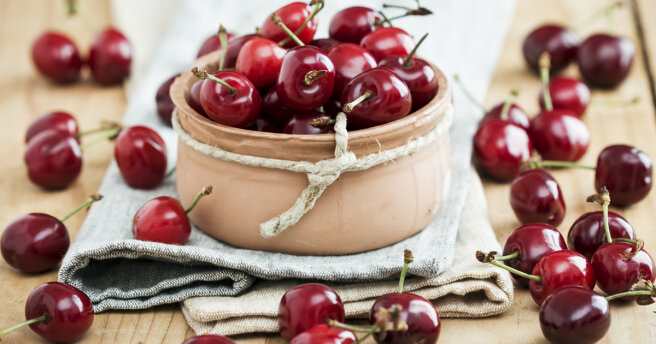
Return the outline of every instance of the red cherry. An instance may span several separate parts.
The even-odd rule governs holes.
[[[339,99],[346,84],[355,77],[363,72],[376,67],[377,65],[376,61],[369,51],[354,43],[341,43],[331,48],[328,52],[328,56],[334,64],[335,68],[335,81],[332,94],[332,99]]]
[[[132,58],[132,49],[128,40],[121,32],[113,28],[109,28],[100,32],[95,38],[90,49],[88,63],[92,74],[95,80],[101,84],[106,85],[110,85],[120,83],[126,79],[129,75]]]
[[[591,344],[596,343],[602,339],[609,329],[611,318],[609,303],[603,296],[591,290],[576,286],[567,286],[557,290],[545,300],[540,309],[539,317],[542,333],[550,343],[568,343]]]
[[[203,116],[207,116],[202,106],[200,98],[200,92],[203,84],[206,80],[199,80],[194,83],[191,88],[189,92],[189,96],[188,103],[190,107]]]
[[[155,99],[157,107],[157,111],[160,118],[165,124],[171,125],[171,118],[175,105],[172,100],[169,93],[170,88],[174,81],[177,76],[177,74],[164,81],[158,89],[156,95]]]
[[[480,126],[474,136],[474,156],[477,164],[487,176],[499,181],[510,181],[520,172],[520,168],[523,162],[529,159],[532,153],[532,145],[527,133],[524,129],[501,119],[491,119]]]
[[[235,344],[235,342],[226,337],[217,335],[208,334],[206,335],[202,335],[189,338],[182,343],[184,344]]]
[[[56,130],[47,130],[38,134],[31,139],[28,144],[24,155],[24,159],[28,172],[28,176],[32,182],[41,187],[48,190],[62,189],[68,186],[74,182],[80,174],[82,167],[82,152],[76,138],[67,133]]]
[[[371,308],[369,321],[371,325],[376,322],[375,315],[382,308],[390,309],[394,305],[402,307],[400,316],[400,320],[407,324],[408,328],[406,331],[388,331],[385,337],[381,338],[378,336],[373,337],[377,343],[424,343],[429,344],[437,342],[441,328],[441,322],[433,304],[424,298],[418,295],[409,293],[390,293],[381,296],[376,300]]]
[[[340,102],[344,107],[344,112],[348,114],[349,123],[358,128],[365,128],[390,122],[402,118],[410,112],[412,103],[410,91],[405,83],[390,70],[383,68],[374,68],[360,74],[347,83],[342,93]]]
[[[297,111],[292,109],[279,99],[276,89],[276,86],[272,86],[265,94],[262,99],[262,111],[265,116],[276,123],[280,124],[285,125]]]
[[[637,148],[626,145],[612,145],[605,148],[599,155],[597,160],[595,176],[595,188],[599,191],[605,186],[612,196],[612,205],[619,206],[628,206],[638,202],[647,196],[652,186],[652,164],[650,158],[644,153]]]
[[[415,46],[413,38],[406,32],[400,28],[392,27],[381,27],[363,37],[360,43],[362,47],[370,51],[377,61],[380,61],[386,57],[391,56],[396,56],[407,57]]]
[[[410,90],[412,97],[412,111],[416,111],[431,101],[437,93],[438,82],[433,68],[425,61],[419,58],[410,56],[410,58],[396,57],[386,57],[380,61],[379,66],[385,68],[389,69],[405,82]]]
[[[614,36],[602,33],[589,36],[579,47],[577,57],[577,61],[581,75],[586,82],[592,86],[604,88],[613,88],[621,84],[628,74],[631,68],[635,52],[635,46],[633,42],[626,38]]]
[[[532,297],[536,304],[541,305],[546,297],[563,286],[580,286],[592,290],[595,285],[595,273],[590,263],[584,256],[577,252],[569,250],[561,250],[546,254],[538,261],[533,270],[532,274],[536,276],[540,276],[540,281],[532,280],[529,283],[529,289]]]
[[[342,113],[342,108],[341,104],[339,100],[329,100],[325,105],[324,103],[323,107],[325,114],[326,115],[332,118],[335,118],[341,111]]]
[[[315,39],[308,43],[308,45],[317,47],[321,50],[326,53],[334,46],[341,43],[341,42],[334,39],[328,38],[325,38],[321,39]],[[334,59],[333,62],[335,62]]]
[[[237,127],[246,128],[254,123],[260,112],[262,101],[260,95],[251,82],[242,74],[238,72],[228,71],[221,71],[211,74],[194,68],[193,71],[196,76],[203,79],[208,79],[208,82],[204,82],[201,87],[200,94],[201,105],[209,118],[221,124]]]
[[[290,341],[290,344],[348,344],[356,342],[357,339],[354,333],[350,331],[342,329],[329,327],[325,324],[318,324],[296,336]]]
[[[553,107],[555,109],[562,109],[570,111],[578,115],[579,117],[583,115],[590,102],[591,93],[589,87],[579,80],[567,77],[556,77],[549,81],[548,89],[551,96]],[[545,109],[544,96],[542,89],[539,96],[540,109]]]
[[[599,288],[609,295],[630,291],[632,286],[640,280],[644,279],[654,282],[656,275],[654,271],[654,262],[651,256],[645,250],[639,249],[636,253],[636,245],[625,242],[613,242],[602,245],[594,254],[591,260],[597,280]],[[620,299],[627,301],[632,301],[637,298],[634,296],[625,296]]]
[[[526,37],[523,44],[523,55],[529,67],[535,72],[539,72],[539,59],[542,54],[546,52],[552,57],[552,73],[556,74],[569,65],[577,57],[577,50],[580,40],[574,31],[568,29],[558,25],[544,25],[537,28]]]
[[[556,109],[551,111],[542,111],[530,121],[529,133],[533,146],[540,154],[542,158],[546,160],[569,161],[577,161],[584,155],[588,148],[590,141],[590,133],[585,123],[579,119],[577,115],[567,110],[560,109]]]
[[[166,173],[167,164],[166,147],[162,138],[153,130],[144,126],[133,126],[122,130],[121,131],[116,141],[114,155],[119,169],[123,178],[130,187],[140,189],[152,189],[160,185],[164,178]]]
[[[321,284],[313,283],[309,283],[294,287],[286,292],[281,299],[278,312],[278,322],[281,336],[286,340],[289,341],[299,334],[319,324],[323,324],[326,319],[330,319],[343,322],[345,315],[344,306],[338,294],[331,288]]]
[[[32,46],[31,54],[33,62],[39,72],[53,82],[58,83],[69,83],[79,79],[81,67],[83,62],[81,58],[77,47],[73,41],[65,35],[53,32],[47,32],[40,35],[34,42]]]
[[[543,256],[548,253],[567,249],[565,241],[559,231],[553,226],[543,223],[524,224],[514,230],[506,240],[503,250],[504,257],[514,255],[514,257],[506,259],[497,256],[497,260],[503,260],[506,265],[528,274],[532,272],[534,267]],[[529,286],[529,279],[512,274],[513,278],[519,283],[525,286]]]
[[[333,87],[335,80],[335,68],[330,58],[318,48],[310,46],[300,46],[289,50],[283,59],[276,87],[278,97],[286,104],[293,109],[304,111],[315,109],[327,102],[330,98],[333,91]]]
[[[273,12],[280,17],[285,25],[294,33],[303,26],[308,18],[313,13],[313,9],[308,4],[301,2],[292,2]],[[279,27],[270,20],[270,14],[261,26],[261,33],[263,37],[278,43],[288,38],[288,35]],[[313,38],[316,32],[318,25],[318,20],[314,15],[302,31],[296,34],[301,41],[305,44],[309,43]],[[294,47],[296,44],[290,40],[284,47]],[[324,5],[321,1],[317,5],[319,10]]]
[[[513,210],[522,224],[540,222],[549,224],[553,226],[558,226],[562,221],[565,215],[566,207],[562,192],[557,182],[547,171],[540,169],[532,169],[520,173],[512,182],[510,188],[510,203]]]
[[[528,131],[529,125],[529,120],[528,116],[524,110],[516,104],[513,103],[509,105],[507,116],[507,121]],[[501,115],[505,102],[504,103],[500,103],[491,108],[483,117],[479,123],[479,127],[485,123],[493,119],[501,119]]]
[[[329,25],[329,34],[330,38],[343,42],[347,42],[359,44],[363,37],[374,31],[383,20],[383,17],[376,11],[367,7],[355,6],[342,10],[333,16]]]
[[[333,133],[334,131],[333,126],[326,126],[318,127],[312,126],[312,121],[321,118],[325,117],[325,113],[320,112],[315,110],[316,111],[309,111],[295,114],[288,122],[283,129],[282,133],[289,134],[299,134],[303,135],[308,134],[318,134]]]
[[[264,132],[280,133],[281,131],[280,127],[273,122],[268,119],[264,117],[260,116],[256,120],[254,124],[247,128],[250,130]]]
[[[591,259],[595,251],[606,242],[603,218],[603,211],[587,212],[579,217],[572,225],[569,231],[567,240],[569,248],[582,254],[587,258]],[[620,238],[635,239],[635,234],[632,227],[623,217],[618,214],[610,211],[608,214],[610,232],[612,238]]]
[[[236,70],[246,76],[253,84],[256,88],[262,88],[271,85],[276,82],[279,74],[284,56],[287,50],[279,46],[274,41],[259,37],[252,37],[243,45],[239,53],[236,63]]]
[[[235,68],[238,56],[240,51],[244,44],[254,37],[259,36],[256,34],[249,34],[231,38],[228,42],[226,52],[226,58],[224,64],[224,68]]]
[[[27,143],[35,136],[43,131],[50,130],[60,131],[73,137],[77,137],[79,130],[78,124],[75,118],[67,112],[55,111],[57,112],[51,112],[41,116],[31,123],[26,132],[25,141]]]
[[[197,58],[202,56],[221,49],[221,43],[218,34],[214,34],[207,38],[203,43],[199,49],[197,54]],[[234,37],[234,34],[228,32],[226,35],[228,42]]]

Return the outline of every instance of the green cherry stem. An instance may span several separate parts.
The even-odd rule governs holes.
[[[477,100],[473,95],[464,85],[459,76],[460,75],[454,75],[454,79],[462,92],[471,103],[475,105],[481,109],[482,113],[487,113],[487,110],[482,103]]]
[[[587,202],[596,203],[600,204],[602,206],[603,220],[604,227],[606,239],[607,243],[614,242],[610,232],[609,225],[608,214],[608,210],[611,200],[607,187],[603,186],[600,192],[596,194],[589,196],[586,200]]]
[[[543,167],[570,168],[576,168],[592,170],[596,170],[595,166],[590,166],[572,162],[563,161],[543,160],[538,161],[529,161],[528,163],[530,168],[534,169],[535,168]]]
[[[428,35],[428,33],[425,33],[420,39],[414,47],[413,49],[405,60],[403,64],[403,67],[407,69],[408,68],[411,61],[416,53],[416,52],[420,45],[421,45]]]
[[[99,194],[93,194],[83,203],[71,212],[59,220],[62,222],[64,222],[71,217],[81,210],[95,202],[100,200],[104,197],[103,196]]]
[[[551,61],[550,56],[547,52],[543,52],[539,59],[540,76],[542,83],[544,101],[545,105],[545,109],[548,111],[553,111],[553,105],[550,94],[549,87],[549,73]]]
[[[279,27],[299,46],[305,46],[305,44],[299,39],[297,35],[293,32],[283,23],[281,18],[275,13],[273,13],[270,18],[270,19],[273,23]],[[283,45],[279,43],[279,45],[281,45],[282,46]]]
[[[202,188],[200,192],[196,195],[196,197],[193,202],[188,208],[184,210],[185,214],[187,214],[194,209],[194,208],[200,200],[202,198],[205,196],[210,195],[212,191],[212,186],[207,186]]]
[[[328,327],[338,328],[348,330],[354,332],[366,332],[370,333],[372,332],[376,332],[377,328],[373,326],[358,326],[346,324],[332,319],[326,319],[325,322]]]
[[[232,94],[236,93],[237,89],[226,82],[225,81],[218,78],[204,70],[201,70],[196,67],[193,67],[191,71],[197,78],[201,79],[205,79],[213,81],[227,88],[230,92],[230,94]]]
[[[373,96],[373,92],[369,90],[366,91],[366,92],[351,102],[344,105],[343,108],[343,112],[347,113],[347,114],[353,111],[354,107],[358,105],[364,101],[365,100]]]
[[[83,150],[87,149],[101,142],[103,142],[107,140],[112,140],[116,138],[122,129],[120,127],[118,128],[114,128],[107,131],[104,134],[92,141],[87,142],[80,145],[80,149]]]
[[[505,261],[515,259],[519,257],[519,251],[516,251],[511,254],[503,256],[495,257],[495,260],[498,261]]]
[[[634,105],[640,102],[641,99],[638,95],[634,97],[629,99],[607,99],[596,97],[592,97],[590,104],[594,106],[622,107]]]
[[[540,276],[529,274],[526,273],[496,261],[493,254],[487,254],[481,251],[476,251],[476,258],[479,262],[484,263],[488,263],[498,267],[506,270],[521,277],[538,282],[538,283],[542,283],[542,277]]]
[[[653,296],[654,292],[647,290],[632,290],[634,291],[629,291],[611,295],[605,298],[609,301],[627,296],[641,296],[639,295]]]
[[[171,177],[176,171],[176,166],[174,166],[166,173],[165,178]]]
[[[222,48],[219,63],[219,71],[222,71],[224,68],[227,51],[227,31],[223,25],[219,25],[219,29],[217,34]]]
[[[118,128],[121,128],[121,125],[117,123],[111,122],[104,122],[106,121],[102,122],[101,123],[100,127],[80,132],[75,136],[79,139],[86,136],[91,135],[98,133],[104,132]]]
[[[639,241],[626,238],[614,238],[613,237],[612,242],[622,242],[629,243],[637,246],[638,242]]]
[[[403,293],[405,280],[409,266],[409,264],[413,262],[413,258],[412,251],[408,249],[404,249],[404,264],[401,273],[399,281],[398,290],[399,293]]]
[[[386,23],[391,27],[393,27],[393,25],[390,19],[386,16],[384,12],[380,11],[377,12],[383,17],[383,20],[378,20],[375,22],[375,26],[381,26],[385,23]]]
[[[312,5],[316,5],[315,6],[312,11],[308,17],[301,26],[300,28],[295,31],[295,35],[299,35],[305,28],[308,24],[323,8],[325,4],[324,5],[324,0],[313,0],[308,4]],[[292,39],[291,36],[290,36],[279,42],[279,45],[282,46],[286,45]]]
[[[0,333],[0,341],[6,335],[15,330],[25,326],[40,322],[44,322],[48,320],[48,316],[47,314],[43,314],[42,316],[32,319],[26,321],[18,324],[6,329],[1,332]]]
[[[500,116],[500,119],[506,121],[508,120],[508,114],[511,107],[515,101],[518,95],[518,91],[514,89],[512,90],[511,90],[510,94],[506,99],[503,106]]]
[[[409,11],[414,9],[406,6],[391,4],[387,4],[385,3],[381,6],[384,8],[405,9],[403,10]]]

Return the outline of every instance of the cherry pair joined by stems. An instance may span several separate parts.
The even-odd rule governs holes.
[[[524,224],[529,223],[546,223],[553,226],[558,226],[564,218],[566,210],[564,198],[560,187],[557,181],[547,171],[540,169],[529,169],[521,173],[513,179],[510,188],[510,203],[513,210],[520,222]]]
[[[205,335],[201,335],[189,338],[182,343],[184,344],[235,344],[235,342],[226,337],[218,335],[207,334]]]
[[[167,162],[166,147],[162,138],[153,130],[145,126],[133,126],[121,130],[116,141],[114,152],[114,156],[120,172],[123,178],[130,187],[140,189],[152,189],[160,185],[166,176]]]
[[[287,291],[281,299],[278,312],[278,323],[281,335],[285,340],[290,341],[302,333],[318,325],[322,324],[329,319],[343,322],[345,315],[344,306],[339,296],[334,290],[327,286],[315,283],[310,283],[297,286]]]
[[[324,6],[324,0],[313,0],[308,4],[301,2],[292,2],[275,11],[272,15],[279,17],[282,22],[302,43],[306,44],[312,41],[318,26],[318,20],[316,16]],[[272,41],[277,42],[282,46],[288,48],[293,47],[296,45],[284,30],[275,23],[266,19],[261,28],[261,32],[262,36]]]

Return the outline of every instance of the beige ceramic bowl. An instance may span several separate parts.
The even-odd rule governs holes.
[[[211,236],[235,246],[244,248],[304,255],[339,255],[366,251],[396,243],[422,230],[439,213],[447,192],[450,168],[449,137],[447,132],[433,143],[416,153],[364,171],[344,173],[335,183],[329,186],[310,211],[295,225],[273,238],[265,238],[260,235],[259,225],[286,210],[293,204],[307,184],[306,174],[258,167],[251,167],[210,157],[195,151],[183,142],[179,141],[177,170],[177,186],[182,205],[189,205],[198,191],[205,185],[213,185],[214,192],[199,203],[189,216],[196,225]],[[171,96],[176,106],[181,127],[198,141],[235,153],[280,159],[314,162],[334,157],[334,134],[310,135],[291,135],[251,131],[217,124],[194,111],[187,103],[190,88],[197,79],[188,71],[184,71],[175,81],[171,88]],[[439,90],[435,98],[423,108],[395,122],[349,133],[349,149],[359,157],[400,146],[431,131],[438,122],[445,120],[445,113],[450,105],[451,89],[444,74],[434,66],[439,82]],[[218,54],[214,53],[200,58],[195,65],[210,70],[216,70]]]

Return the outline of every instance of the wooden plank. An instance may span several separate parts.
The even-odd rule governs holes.
[[[656,108],[656,22],[654,22],[653,17],[654,13],[656,13],[656,1],[650,0],[635,0],[636,4],[634,12],[634,16],[636,19],[636,23],[643,42],[643,53],[646,64],[646,68],[650,75],[650,85],[651,89],[653,106]]]

